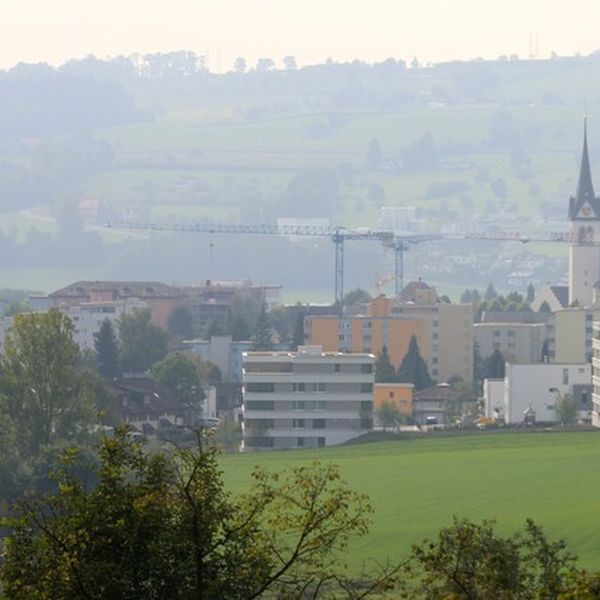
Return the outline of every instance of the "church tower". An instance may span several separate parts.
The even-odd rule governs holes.
[[[583,307],[591,306],[593,302],[593,296],[594,286],[600,278],[600,247],[592,243],[600,244],[600,198],[595,196],[592,180],[589,160],[587,138],[587,123],[584,118],[584,131],[583,148],[578,182],[575,196],[570,197],[569,205],[570,239],[572,240],[569,251],[569,304],[576,302]]]

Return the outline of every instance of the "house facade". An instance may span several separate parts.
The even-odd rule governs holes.
[[[374,372],[374,356],[370,354],[326,352],[319,346],[300,346],[297,352],[249,352],[244,354],[243,381],[243,450],[278,449],[320,447],[343,443],[372,429]]]

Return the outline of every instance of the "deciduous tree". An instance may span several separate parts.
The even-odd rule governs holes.
[[[120,360],[123,371],[140,372],[145,372],[156,362],[162,359],[167,353],[167,332],[153,323],[150,309],[136,309],[130,314],[123,315],[118,323],[119,334]]]
[[[317,464],[300,466],[283,475],[254,470],[251,491],[233,498],[225,491],[215,448],[201,437],[196,449],[176,451],[175,455],[148,454],[121,429],[114,438],[105,438],[100,448],[100,466],[95,469],[99,484],[90,490],[72,471],[78,459],[75,451],[66,452],[57,493],[38,500],[17,505],[15,518],[6,523],[13,530],[6,543],[0,575],[6,596],[15,600],[42,598],[130,599],[189,598],[213,599],[296,598],[328,596],[358,598],[383,589],[390,584],[390,577],[349,580],[342,558],[351,538],[367,534],[372,510],[367,497],[351,490],[341,481],[338,467]]]
[[[76,369],[78,349],[72,337],[73,325],[70,319],[54,308],[46,313],[25,313],[16,316],[12,328],[5,341],[4,352],[0,361],[0,399],[5,411],[17,428],[19,445],[28,453],[36,453],[41,446],[48,444],[55,438],[74,437],[88,425],[93,413],[93,405],[84,384]]]

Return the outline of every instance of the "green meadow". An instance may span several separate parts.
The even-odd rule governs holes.
[[[545,528],[551,538],[565,538],[583,567],[600,570],[600,432],[524,432],[520,433],[484,432],[478,434],[448,437],[428,437],[314,450],[224,456],[222,462],[227,487],[233,492],[246,490],[251,480],[250,473],[256,464],[271,470],[287,469],[316,460],[338,464],[344,478],[353,489],[369,495],[375,511],[370,536],[353,541],[347,556],[348,562],[358,569],[363,561],[397,559],[407,554],[412,544],[434,536],[439,528],[451,523],[453,515],[474,520],[495,519],[500,532],[510,534],[521,528],[529,516]]]

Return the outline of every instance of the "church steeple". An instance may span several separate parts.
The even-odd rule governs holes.
[[[595,198],[591,174],[589,159],[587,137],[587,116],[584,119],[584,132],[583,147],[580,170],[576,194],[576,200],[582,200],[586,199],[590,200]]]
[[[587,137],[587,117],[584,117],[584,124],[583,148],[582,152],[579,176],[575,196],[570,198],[569,211],[569,220],[587,219],[591,218],[600,219],[600,200],[596,198],[592,181],[589,157]]]

